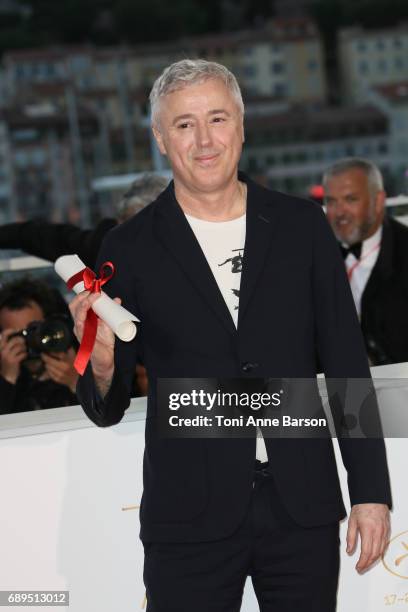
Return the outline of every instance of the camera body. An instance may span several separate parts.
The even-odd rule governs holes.
[[[41,356],[42,353],[63,352],[67,351],[69,347],[73,345],[73,335],[70,327],[65,317],[60,315],[49,316],[45,321],[32,321],[26,328],[15,333],[9,336],[9,341],[15,337],[22,337],[25,341],[27,356],[23,363],[33,376],[39,376],[44,370],[44,365]]]

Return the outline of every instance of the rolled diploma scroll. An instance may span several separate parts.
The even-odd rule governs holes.
[[[139,322],[139,319],[119,304],[115,302],[101,290],[100,298],[93,304],[92,308],[97,315],[106,323],[119,339],[123,341],[129,342],[135,337],[137,330],[134,321]],[[75,274],[82,271],[86,267],[77,255],[66,255],[58,258],[55,263],[54,268],[58,275],[66,282]],[[84,284],[82,280],[73,287],[74,292],[78,294],[84,290]]]

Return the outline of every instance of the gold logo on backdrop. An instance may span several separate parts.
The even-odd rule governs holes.
[[[405,531],[393,537],[390,541],[386,552],[382,559],[383,564],[386,570],[395,576],[405,579],[408,579],[408,531]]]

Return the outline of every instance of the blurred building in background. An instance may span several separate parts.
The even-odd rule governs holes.
[[[241,166],[251,174],[266,178],[268,183],[277,189],[303,195],[307,193],[312,186],[321,182],[323,172],[329,164],[337,159],[348,156],[356,156],[367,157],[376,161],[383,171],[387,179],[393,170],[389,153],[389,127],[387,115],[373,106],[342,108],[323,107],[318,112],[305,106],[267,106],[264,101],[263,105],[253,103],[247,105],[246,128],[246,139]]]
[[[387,115],[389,126],[389,157],[392,162],[396,191],[402,193],[407,191],[408,179],[408,80],[390,85],[384,85],[372,88],[369,92],[367,98]],[[406,58],[408,62],[408,54]]]
[[[406,179],[408,138],[406,85],[408,81],[408,26],[380,31],[367,31],[360,28],[344,29],[339,32],[337,52],[341,75],[343,107],[329,107],[324,48],[317,26],[306,14],[311,2],[304,0],[296,11],[289,8],[289,3],[276,3],[277,18],[254,29],[185,38],[173,42],[104,48],[87,45],[10,51],[3,55],[0,76],[0,220],[44,216],[57,220],[72,220],[87,226],[110,212],[113,195],[102,191],[95,194],[90,187],[97,178],[166,169],[166,161],[158,154],[149,129],[148,94],[155,79],[169,63],[187,57],[201,57],[223,63],[233,71],[242,86],[247,113],[245,124],[246,136],[242,167],[276,188],[302,193],[311,185],[320,182],[321,174],[328,164],[345,155],[360,155],[374,160],[384,172],[389,190],[399,192],[406,190]]]
[[[87,110],[79,109],[75,115],[76,126],[70,126],[70,119],[65,112],[53,105],[43,102],[42,104],[22,105],[11,109],[7,108],[0,111],[0,218],[3,222],[11,219],[18,220],[42,217],[55,221],[67,219],[73,222],[81,221],[81,204],[88,200],[87,186],[93,175],[93,162],[98,134],[98,125],[97,118]]]
[[[368,91],[373,87],[394,84],[403,81],[408,81],[408,23],[395,28],[379,30],[367,30],[360,28],[347,28],[339,31],[338,40],[338,55],[341,79],[342,92],[344,101],[348,103],[357,103],[366,101]]]

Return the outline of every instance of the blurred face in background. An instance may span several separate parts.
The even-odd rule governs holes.
[[[5,307],[0,310],[0,330],[13,329],[17,331],[20,331],[26,328],[31,322],[44,320],[44,314],[41,307],[36,302],[30,302],[30,304],[20,309],[15,310]]]
[[[365,240],[374,234],[383,221],[385,200],[385,191],[379,191],[375,193],[370,189],[368,178],[364,171],[359,168],[355,168],[329,178],[325,187],[324,201],[326,205],[327,217],[338,241],[350,245]]]

